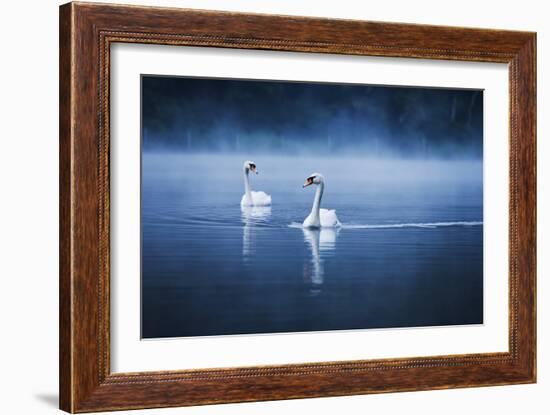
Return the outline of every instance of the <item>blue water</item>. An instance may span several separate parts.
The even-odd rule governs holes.
[[[476,324],[483,323],[483,212],[482,163],[478,161],[422,161],[373,160],[343,156],[334,158],[245,155],[235,156],[144,153],[142,163],[142,337],[147,338],[427,326]],[[343,226],[339,229],[305,230],[299,225],[310,212],[315,188],[302,188],[303,180],[313,171],[325,175],[326,185],[321,207],[335,209]],[[252,189],[266,191],[273,199],[272,207],[241,210],[239,203],[243,193],[242,162],[251,158],[258,166],[259,174],[251,177]]]

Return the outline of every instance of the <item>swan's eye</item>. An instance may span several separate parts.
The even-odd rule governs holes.
[[[314,176],[312,176],[307,179],[308,184],[312,184],[314,179]]]
[[[253,171],[254,170],[256,169],[256,165],[252,163],[250,163],[250,167]]]

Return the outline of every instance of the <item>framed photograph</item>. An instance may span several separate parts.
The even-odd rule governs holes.
[[[527,383],[536,382],[536,72],[536,34],[524,32],[81,3],[70,3],[60,7],[60,407],[68,413]]]

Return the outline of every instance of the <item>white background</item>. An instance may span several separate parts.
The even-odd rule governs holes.
[[[58,140],[58,62],[57,1],[29,1],[7,2],[2,8],[2,54],[0,98],[2,103],[0,136],[3,146],[0,155],[2,195],[0,206],[1,279],[0,310],[2,333],[0,360],[2,389],[1,412],[10,414],[29,413],[57,413],[58,269]],[[538,31],[538,201],[538,310],[539,384],[530,385],[300,400],[144,411],[140,413],[177,414],[278,414],[283,412],[356,413],[458,414],[487,411],[501,414],[546,413],[549,405],[550,369],[548,331],[542,328],[550,323],[550,307],[546,301],[548,286],[545,276],[550,270],[548,255],[550,244],[548,213],[550,209],[550,146],[547,141],[549,126],[547,104],[550,94],[543,70],[550,64],[548,40],[550,32],[547,22],[550,18],[544,2],[524,0],[520,3],[508,1],[488,2],[464,0],[460,2],[412,1],[359,2],[351,0],[328,1],[266,0],[260,1],[145,1],[133,0],[133,3],[286,14],[527,30]]]
[[[244,366],[308,362],[458,354],[508,351],[508,212],[508,71],[506,65],[484,63],[319,55],[283,52],[119,44],[112,47],[111,56],[111,236],[111,369],[115,372],[135,372],[209,367]],[[482,325],[373,330],[356,330],[264,335],[216,336],[198,338],[140,340],[140,141],[140,76],[146,74],[296,80],[366,83],[382,85],[408,85],[442,87],[463,87],[483,89],[484,113],[484,316]]]

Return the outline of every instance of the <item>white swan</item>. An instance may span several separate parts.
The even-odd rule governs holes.
[[[306,180],[303,186],[304,187],[314,184],[318,185],[316,192],[311,212],[308,217],[304,220],[303,227],[308,228],[331,227],[339,227],[341,224],[336,215],[335,210],[330,209],[321,209],[320,204],[324,189],[324,178],[322,174],[318,173],[312,173]]]
[[[241,200],[241,207],[254,206],[271,206],[271,196],[262,191],[252,191],[249,180],[249,172],[251,171],[258,174],[257,170],[256,165],[253,161],[245,161],[243,166],[244,184],[245,188],[245,192]]]

